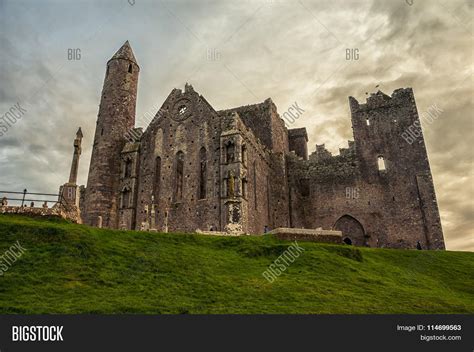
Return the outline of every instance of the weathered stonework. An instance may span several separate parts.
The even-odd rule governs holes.
[[[122,159],[121,152],[126,142],[124,136],[126,132],[133,128],[135,123],[135,113],[139,68],[130,46],[127,41],[108,62],[97,120],[91,161],[89,171],[84,208],[83,220],[85,224],[97,226],[100,215],[104,227],[119,228],[119,220],[121,169]]]
[[[402,131],[419,119],[411,88],[396,90],[391,97],[379,92],[369,97],[366,104],[359,104],[354,98],[350,98],[354,136],[348,147],[340,149],[340,155],[333,156],[322,145],[318,145],[315,152],[308,156],[306,128],[287,130],[271,98],[257,104],[217,111],[187,83],[184,90],[173,89],[145,131],[134,129],[136,99],[139,68],[128,42],[108,62],[95,134],[87,189],[81,189],[80,196],[84,223],[111,228],[162,231],[194,232],[198,229],[207,232],[234,234],[262,234],[265,228],[322,228],[340,231],[346,243],[378,247],[414,248],[419,244],[424,248],[443,249],[444,243],[428,159],[422,136],[419,143],[408,144],[401,137]],[[384,158],[386,170],[378,170],[377,163],[379,156]]]
[[[50,217],[54,217],[66,219],[76,223],[80,223],[79,213],[75,207],[67,207],[63,206],[58,203],[52,207],[39,207],[17,206],[4,206],[0,205],[0,214],[16,214],[30,216]]]

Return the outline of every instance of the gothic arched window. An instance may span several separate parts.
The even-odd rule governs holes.
[[[183,185],[184,179],[183,175],[184,169],[184,154],[182,151],[178,151],[176,155],[176,166],[175,187],[175,200],[179,202],[182,198],[183,192]]]
[[[122,192],[122,208],[128,208],[130,205],[130,195],[131,193],[129,189],[124,189]]]
[[[246,166],[247,162],[247,151],[246,146],[244,143],[241,148],[241,157],[243,165]]]
[[[225,152],[226,150],[226,163],[230,163],[235,161],[235,146],[233,142],[230,142],[226,144]]]
[[[199,199],[204,199],[206,198],[206,194],[207,172],[207,161],[206,150],[203,146],[200,151],[200,163],[199,184]]]
[[[124,177],[131,177],[132,173],[132,161],[131,159],[127,159],[125,160]]]
[[[243,178],[242,179],[242,186],[241,193],[242,197],[247,198],[247,178],[245,177]]]

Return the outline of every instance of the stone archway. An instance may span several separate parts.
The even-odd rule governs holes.
[[[353,245],[360,246],[367,246],[364,229],[360,222],[353,217],[349,215],[342,215],[336,222],[332,228],[336,230],[342,231],[342,237],[347,240],[343,241],[346,243],[349,243]]]

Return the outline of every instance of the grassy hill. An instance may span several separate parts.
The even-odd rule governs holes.
[[[261,274],[291,243],[278,240],[270,236],[229,238],[199,235],[126,232],[92,228],[52,219],[35,219],[18,216],[0,215],[0,256],[17,241],[27,250],[0,278],[0,313],[190,313],[449,313],[474,313],[474,253],[441,251],[424,251],[357,248],[347,246],[298,242],[305,252],[275,281],[269,284]]]

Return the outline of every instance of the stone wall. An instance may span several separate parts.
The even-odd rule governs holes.
[[[416,248],[418,241],[423,248],[444,249],[444,244],[434,190],[426,150],[421,136],[420,143],[409,144],[402,139],[401,133],[419,118],[411,89],[400,89],[395,91],[391,97],[379,92],[369,97],[366,104],[359,104],[354,98],[350,98],[354,136],[354,142],[349,142],[349,148],[343,148],[339,156],[332,156],[322,145],[318,145],[315,152],[310,156],[308,161],[302,161],[295,157],[288,157],[288,163],[290,172],[291,218],[291,226],[313,228],[317,227],[342,229],[344,234],[355,244],[381,247]],[[379,170],[379,158],[383,158],[385,169]]]
[[[143,223],[150,222],[150,212],[152,201],[156,205],[155,222],[157,229],[162,230],[191,232],[199,228],[207,231],[211,226],[222,231],[224,225],[220,220],[220,144],[221,122],[217,114],[202,96],[195,92],[191,86],[187,85],[184,90],[174,89],[158,112],[154,120],[144,133],[141,139],[139,179],[136,208],[137,219],[136,226],[138,230]],[[201,155],[205,155],[205,195],[200,195],[201,175]],[[182,163],[181,176],[177,175],[178,163]],[[178,159],[182,154],[182,160]]]
[[[12,206],[4,206],[0,205],[0,214],[15,214],[36,217],[34,216],[47,217],[56,217],[65,219],[76,223],[80,223],[80,214],[77,207],[73,206],[66,208],[59,205],[48,208],[44,207]]]

